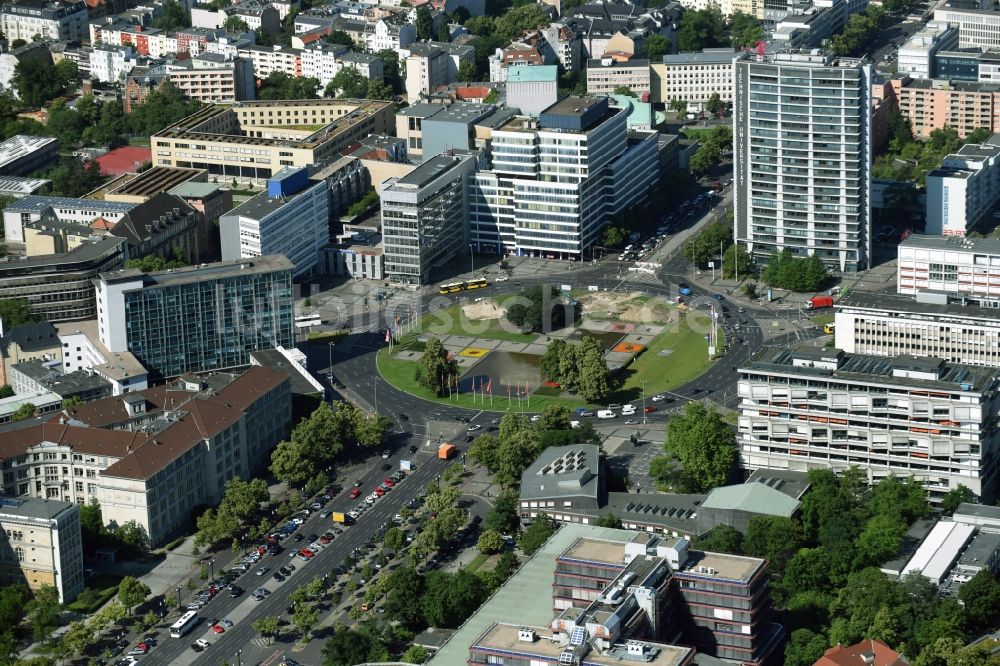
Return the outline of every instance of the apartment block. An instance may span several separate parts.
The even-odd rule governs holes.
[[[587,64],[586,76],[587,90],[588,95],[610,95],[619,87],[623,86],[629,89],[638,99],[647,100],[650,95],[650,61],[643,59],[630,59],[626,61],[619,61],[609,57],[599,59],[590,59]]]
[[[405,57],[405,85],[408,101],[411,103],[436,91],[438,87],[455,82],[460,65],[464,62],[474,64],[475,52],[471,46],[434,42],[420,42],[411,44],[404,49]]]
[[[481,251],[582,261],[586,251],[597,241],[600,230],[612,216],[644,198],[649,187],[659,176],[657,133],[627,130],[627,110],[611,108],[607,98],[568,96],[540,113],[538,119],[514,115],[500,119],[490,131],[490,169],[478,171],[473,178],[471,204],[471,240]]]
[[[329,193],[326,183],[310,181],[306,167],[286,167],[267,180],[267,190],[249,199],[221,217],[219,229],[223,261],[282,254],[294,265],[293,276],[300,277],[314,272],[320,249],[330,241]]]
[[[287,166],[309,166],[339,155],[346,148],[371,134],[385,134],[393,124],[393,105],[389,102],[361,100],[321,100],[241,102],[230,106],[218,105],[207,107],[153,135],[151,141],[155,165],[204,169],[221,180],[263,181]]]
[[[87,17],[87,6],[83,0],[73,0],[57,2],[51,2],[47,0],[20,0],[16,2],[4,3],[0,12],[0,26],[5,37],[11,41],[20,39],[30,43],[39,39],[68,42],[81,42],[88,36]]]
[[[292,302],[292,265],[285,257],[278,255],[201,265],[145,274],[136,269],[101,274],[95,282],[100,342],[111,352],[130,351],[153,377],[173,377],[192,372],[203,372],[241,368],[249,365],[249,351],[278,347],[290,347],[294,344]]]
[[[91,78],[106,83],[121,83],[127,75],[138,63],[139,56],[129,47],[123,47],[96,45],[90,53],[90,72]]]
[[[58,142],[56,138],[28,135],[16,135],[0,143],[0,175],[7,176],[24,176],[31,172],[44,168],[58,159]]]
[[[675,100],[686,101],[692,110],[703,110],[705,104],[714,94],[718,94],[722,102],[729,103],[733,102],[733,61],[736,55],[735,50],[728,48],[708,48],[699,53],[683,53],[663,56],[662,61],[651,63],[651,102],[667,104]]]
[[[35,592],[43,586],[52,586],[58,593],[59,603],[69,604],[84,590],[84,574],[82,540],[78,506],[68,502],[27,497],[0,497],[0,529],[7,537],[0,548],[0,585],[25,584]]]
[[[749,469],[786,469],[802,471],[820,467],[841,471],[855,465],[866,471],[871,484],[889,476],[912,476],[925,487],[933,501],[961,485],[968,487],[985,503],[992,503],[997,494],[998,433],[996,427],[998,369],[957,364],[930,357],[898,356],[891,358],[846,353],[838,350],[763,348],[740,369],[739,394],[741,399],[738,435],[743,463]]]
[[[930,79],[938,76],[935,70],[935,62],[937,54],[942,51],[951,51],[959,47],[959,30],[951,25],[935,21],[931,21],[898,48],[898,59],[897,72],[901,75],[916,79]]]
[[[254,73],[252,63],[244,58],[232,58],[221,54],[205,52],[187,60],[177,61],[167,67],[168,79],[187,97],[205,104],[220,103],[229,103],[255,99]]]
[[[217,504],[229,479],[248,476],[268,461],[271,448],[289,433],[291,414],[291,397],[288,375],[255,366],[239,375],[217,373],[203,377],[188,377],[147,390],[77,405],[53,416],[48,422],[0,433],[4,495],[22,498],[38,498],[84,504],[95,498],[101,505],[103,521],[120,525],[133,520],[147,533],[151,547],[159,546],[186,527],[196,506]]]
[[[465,254],[468,244],[468,181],[476,166],[476,154],[440,155],[429,158],[407,175],[384,182],[381,193],[381,211],[385,272],[388,279],[396,283],[416,285],[427,284],[433,280],[432,273],[435,269],[441,269]]]
[[[941,166],[929,172],[926,177],[926,234],[964,237],[988,215],[993,212],[1000,197],[1000,135],[994,135],[988,142],[981,145],[966,144],[955,153],[943,158]]]
[[[894,78],[890,80],[894,90],[900,112],[910,120],[915,136],[928,138],[933,130],[948,127],[955,129],[963,138],[976,129],[985,127],[993,131],[1000,129],[1000,83],[986,83],[939,80],[915,80]]]
[[[1000,303],[1000,242],[993,239],[950,238],[924,235],[910,235],[899,245],[897,267],[897,292],[901,294],[915,294],[923,290],[951,293],[960,297],[968,296],[989,307],[999,307],[994,303]]]
[[[859,60],[835,58],[816,50],[758,55],[745,54],[735,61],[734,104],[735,237],[761,263],[782,248],[799,257],[816,255],[831,269],[845,273],[866,269],[870,260],[871,66]]]
[[[302,50],[300,54],[301,68],[301,77],[313,77],[319,79],[321,91],[345,67],[353,68],[368,79],[382,80],[383,76],[382,62],[376,55],[361,53],[354,53],[343,46],[324,43],[316,43]]]
[[[1000,311],[995,307],[987,307],[967,296],[955,297],[943,292],[920,291],[914,296],[853,292],[836,304],[835,335],[836,347],[848,353],[888,357],[903,355],[940,358],[950,362],[969,365],[1000,367]]]
[[[984,9],[960,9],[946,6],[934,9],[933,22],[946,23],[958,28],[959,34],[959,47],[964,48],[976,48],[987,49],[1000,47],[1000,12]]]

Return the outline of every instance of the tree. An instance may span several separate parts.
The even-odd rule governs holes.
[[[827,647],[827,640],[823,635],[815,633],[809,629],[798,629],[793,631],[785,648],[784,661],[785,666],[811,666],[822,657]]]
[[[725,484],[729,479],[738,454],[733,430],[721,417],[714,407],[708,407],[698,402],[688,402],[683,413],[670,419],[667,429],[666,450],[680,461],[682,468],[682,480],[687,492],[706,492],[711,489]]]
[[[191,26],[191,18],[190,11],[175,0],[166,0],[162,5],[163,14],[153,22],[153,27],[172,33]]]
[[[352,67],[343,67],[330,81],[325,88],[324,95],[327,97],[334,97],[354,99],[364,98],[367,93],[368,85],[368,80],[356,69]]]
[[[242,34],[250,31],[248,24],[239,15],[233,15],[227,17],[222,27],[228,32]]]
[[[56,589],[49,585],[44,585],[35,591],[32,599],[25,604],[25,616],[31,626],[33,639],[37,642],[41,641],[48,637],[51,632],[60,625],[59,614],[60,606]]]
[[[667,38],[659,34],[654,33],[647,36],[641,45],[646,57],[651,61],[659,61],[663,56],[672,53],[672,44]]]
[[[442,395],[446,386],[450,386],[453,379],[457,374],[457,361],[452,358],[438,338],[432,337],[427,340],[416,371],[416,380],[418,384],[438,395]]]
[[[447,15],[443,13],[439,18],[436,30],[436,40],[439,42],[446,43],[450,42],[451,33]],[[460,81],[465,80],[460,77]]]
[[[679,52],[699,52],[706,48],[722,46],[722,37],[726,34],[725,23],[720,11],[715,5],[703,10],[688,10],[684,12],[677,32]]]
[[[868,501],[870,509],[873,514],[897,517],[908,526],[916,519],[927,517],[930,513],[930,506],[927,499],[927,494],[923,486],[912,477],[901,478],[894,476],[889,476],[879,481],[871,490]]]
[[[146,273],[148,273],[183,267],[187,265],[183,260],[179,259],[168,260],[162,257],[153,255],[148,255],[143,257],[134,259],[129,259],[126,263],[126,268],[134,268]]]
[[[80,143],[86,123],[83,117],[74,109],[67,106],[63,101],[59,100],[50,107],[47,128],[50,135],[58,139],[61,145],[67,147],[74,147]]]
[[[25,324],[37,322],[38,318],[31,310],[29,303],[26,299],[0,299],[0,319],[3,323],[4,329],[9,331],[11,329]]]
[[[420,41],[430,40],[432,36],[434,19],[429,7],[426,5],[422,5],[417,9],[415,22],[417,39]]]
[[[970,580],[961,586],[958,595],[960,601],[964,604],[967,618],[970,624],[977,629],[983,629],[994,626],[1000,615],[1000,584],[993,573],[984,567]]]
[[[743,248],[734,243],[726,249],[723,256],[722,270],[724,278],[732,278],[739,275],[749,276],[753,265],[752,258],[750,254]]]
[[[92,161],[82,162],[78,158],[71,156],[63,156],[56,167],[47,172],[46,177],[52,181],[53,194],[68,197],[78,197],[91,191],[100,185],[104,180],[98,164]]]
[[[615,514],[609,511],[599,517],[595,523],[596,526],[609,528],[622,529],[622,522]]]
[[[301,444],[291,441],[281,441],[272,452],[270,470],[277,480],[293,486],[300,486],[308,481],[312,475],[312,471],[309,465],[308,458]]]
[[[713,528],[706,536],[701,538],[696,541],[696,547],[701,550],[734,554],[742,554],[742,542],[743,536],[737,529],[725,524],[720,524]]]
[[[769,564],[769,570],[779,575],[783,572],[788,561],[794,555],[802,541],[801,529],[797,523],[791,519],[783,516],[771,516],[759,515],[751,518],[748,524],[742,546],[744,553],[766,559]]]
[[[141,581],[131,576],[126,576],[120,581],[117,595],[119,600],[128,610],[130,615],[133,608],[145,602],[151,592],[150,588]]]
[[[516,491],[505,489],[498,494],[492,506],[483,523],[485,529],[492,529],[502,534],[514,534],[519,526],[519,497]]]
[[[727,104],[721,100],[721,98],[718,92],[713,92],[707,101],[705,107],[708,112],[715,116],[719,116],[727,109]]]
[[[830,590],[830,556],[826,551],[820,548],[802,548],[790,558],[785,568],[780,584],[777,588],[781,597],[786,599],[803,590],[826,592]]]
[[[697,177],[703,176],[720,164],[723,156],[722,151],[718,146],[712,143],[703,143],[691,158],[689,165],[691,173]]]
[[[695,237],[687,242],[682,249],[682,255],[697,266],[705,266],[708,261],[717,256],[720,248],[731,246],[733,238],[732,233],[732,225],[721,221],[709,225]]]
[[[486,598],[487,590],[481,578],[465,569],[461,569],[453,574],[435,571],[426,576],[426,590],[420,601],[424,616],[430,625],[442,628],[453,628],[458,626],[466,619],[471,616]]]
[[[37,407],[32,403],[28,402],[21,405],[11,414],[11,421],[17,421],[35,417]]]
[[[668,104],[668,108],[674,112],[678,118],[683,118],[687,113],[687,103],[685,100],[677,99],[671,99]]]
[[[266,616],[254,620],[251,624],[251,628],[265,639],[269,645],[273,644],[275,639],[280,632],[280,625],[281,621],[279,617],[273,616]]]
[[[304,638],[308,637],[310,631],[315,627],[319,620],[319,614],[315,607],[310,606],[306,604],[297,604],[291,618],[296,627],[302,632]]]
[[[431,655],[424,646],[416,645],[411,645],[403,654],[400,659],[404,662],[411,664],[421,664],[427,661]]]
[[[602,235],[601,244],[606,247],[616,247],[623,244],[628,237],[628,230],[618,226],[609,225],[604,228]],[[634,96],[629,89],[629,96]],[[614,94],[622,94],[616,90]]]
[[[579,376],[578,381],[578,391],[585,400],[591,403],[603,402],[609,395],[611,391],[608,368],[603,348],[598,340],[592,337],[585,337],[583,342],[578,365]]]
[[[784,248],[770,257],[766,266],[761,274],[761,278],[766,284],[798,292],[807,292],[816,291],[827,278],[827,270],[818,256],[812,255],[807,258],[799,258],[793,255],[788,248]]]
[[[474,62],[463,60],[458,67],[457,76],[457,80],[461,82],[473,82],[479,80],[476,69],[476,66]]]
[[[572,414],[567,406],[557,404],[553,404],[545,407],[540,415],[538,420],[535,424],[535,428],[542,433],[563,430],[570,430],[572,426],[571,424]]]
[[[95,644],[95,635],[92,624],[88,621],[81,620],[72,622],[62,637],[62,645],[72,653],[77,654],[83,653],[90,647]]]
[[[16,90],[22,103],[30,107],[38,107],[64,93],[69,85],[76,80],[77,76],[76,64],[66,59],[55,65],[44,59],[22,59],[16,64],[11,82],[11,86]]]
[[[257,97],[262,100],[285,100],[316,99],[319,87],[319,80],[313,77],[295,77],[280,71],[273,71],[262,83]],[[345,68],[340,71],[357,71],[352,68]]]
[[[381,80],[375,79],[370,79],[367,84],[367,92],[365,96],[367,99],[387,101],[392,101],[395,96],[393,89],[389,84]]]
[[[425,587],[424,578],[417,573],[412,567],[401,567],[390,574],[388,578],[386,600],[384,605],[387,615],[390,619],[398,621],[405,627],[412,629],[417,627],[424,621],[420,605],[417,601],[422,597]]]
[[[331,44],[340,45],[351,47],[355,46],[352,38],[346,32],[339,30],[334,30],[327,36],[326,41]],[[397,61],[397,68],[398,66],[398,59]]]
[[[391,86],[394,92],[402,90],[402,85],[400,75],[399,57],[397,53],[394,49],[383,49],[374,54],[381,60],[383,68],[383,78],[384,82]]]
[[[629,86],[625,85],[618,85],[613,89],[612,94],[635,98],[638,96],[635,93]]]
[[[106,104],[102,106],[102,123],[107,122],[112,124],[119,123],[130,132],[150,136],[181,119],[191,115],[201,107],[200,103],[187,99],[172,82],[167,81],[148,94],[143,104],[134,108],[127,118],[120,114],[120,105]],[[115,127],[101,129],[105,132],[111,132]],[[115,106],[119,107],[116,112],[109,109]],[[105,119],[105,109],[109,115]]]
[[[504,545],[504,541],[499,532],[491,528],[486,528],[481,534],[477,542],[477,548],[482,554],[491,555],[500,552]]]
[[[540,359],[539,364],[543,379],[547,381],[559,382],[561,377],[560,366],[563,349],[568,343],[561,339],[556,339],[550,342],[545,352]]]
[[[394,527],[386,531],[383,541],[386,548],[395,552],[398,552],[402,549],[406,542],[406,535],[401,529]]]
[[[325,645],[323,652],[325,666],[353,666],[360,663],[368,662],[373,654],[380,649],[384,650],[374,637],[367,632],[360,632],[354,631],[341,624],[337,624]]]
[[[729,30],[731,37],[732,46],[736,48],[752,47],[764,39],[764,31],[761,22],[755,17],[737,10],[729,18]]]
[[[536,285],[523,290],[520,296],[525,302],[517,303],[508,308],[507,319],[517,327],[526,327],[535,332],[548,332],[563,328],[567,322],[567,306],[562,300],[560,291],[552,285]]]
[[[885,9],[871,4],[864,13],[852,15],[848,20],[842,33],[832,37],[829,45],[836,56],[851,56],[858,55],[867,50],[882,28],[886,17]]]
[[[546,513],[540,512],[533,520],[531,524],[522,534],[518,544],[521,549],[526,555],[531,556],[541,548],[551,535],[555,532],[557,525],[549,519]]]
[[[945,514],[950,515],[954,513],[962,503],[970,503],[975,501],[975,494],[966,486],[960,484],[955,488],[951,489],[948,493],[945,494],[941,501],[941,508]]]

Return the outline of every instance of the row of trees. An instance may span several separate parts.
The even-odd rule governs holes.
[[[395,93],[391,85],[381,80],[366,78],[360,71],[351,67],[344,67],[330,80],[324,92],[326,97],[350,98],[363,98],[377,100],[391,101],[394,97]]]
[[[347,447],[373,447],[382,443],[392,421],[383,415],[366,412],[348,403],[341,402],[335,406],[325,402],[320,404],[312,414],[295,426],[288,441],[280,442],[272,453],[270,470],[277,479],[293,486],[303,486],[306,494],[311,494],[327,484],[334,460]]]
[[[221,541],[233,539],[245,531],[244,525],[250,524],[250,519],[260,512],[262,503],[269,501],[270,497],[266,481],[259,478],[247,481],[237,476],[227,481],[223,497],[217,508],[209,508],[196,519],[197,530],[195,543],[210,545]]]
[[[668,423],[664,448],[666,455],[656,457],[650,463],[650,474],[659,487],[675,492],[688,493],[703,493],[727,483],[732,476],[738,456],[738,449],[733,428],[723,420],[715,407],[699,402],[689,402],[682,413],[672,417]]]
[[[699,177],[707,174],[714,168],[720,164],[724,156],[730,152],[732,147],[732,129],[727,126],[719,126],[712,129],[709,133],[702,135],[700,146],[690,160],[690,170],[694,176]]]
[[[870,48],[873,42],[880,34],[886,22],[886,11],[880,6],[870,4],[864,12],[850,16],[842,33],[833,36],[830,40],[830,47],[837,56],[860,56]]]
[[[797,292],[810,292],[818,290],[828,278],[828,270],[818,255],[813,254],[807,257],[800,258],[793,255],[787,247],[772,255],[761,274],[761,279],[768,285],[782,288]]]
[[[689,239],[682,249],[681,255],[700,268],[706,266],[708,261],[717,256],[719,252],[733,244],[733,225],[724,221],[719,221],[706,226],[696,237]]]
[[[553,340],[540,360],[540,367],[543,378],[547,381],[558,383],[564,390],[576,393],[592,404],[604,401],[610,395],[611,383],[603,346],[598,338],[586,335],[580,345],[572,344],[561,339]]]

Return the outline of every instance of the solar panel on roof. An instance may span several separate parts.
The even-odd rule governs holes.
[[[586,629],[583,627],[575,627],[571,633],[570,642],[571,645],[582,645],[586,637]]]

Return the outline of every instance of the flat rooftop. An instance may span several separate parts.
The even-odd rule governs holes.
[[[579,117],[584,115],[593,107],[606,102],[605,98],[601,98],[588,96],[577,96],[571,95],[565,97],[543,110],[543,113],[548,114],[567,116],[575,116]]]
[[[155,166],[105,193],[107,195],[145,196],[151,197],[202,176],[207,173],[205,170],[159,166]]]
[[[29,497],[21,497],[13,498],[1,497],[0,502],[0,520],[13,518],[43,520],[52,520],[64,512],[72,509],[74,505],[68,502]]]
[[[507,653],[516,658],[520,658],[527,661],[532,655],[556,662],[567,645],[553,639],[550,628],[533,628],[537,638],[531,643],[519,640],[519,631],[524,625],[515,624],[495,623],[472,644],[477,648]],[[613,651],[609,654],[600,654],[593,650],[585,656],[584,663],[602,666],[619,666],[630,661],[656,666],[679,666],[688,662],[692,657],[694,651],[690,648],[643,641],[636,641],[647,646],[646,656],[630,659],[619,651]]]
[[[120,202],[81,198],[54,197],[50,196],[31,195],[13,202],[6,207],[5,211],[24,213],[33,213],[40,214],[49,208],[65,208],[77,210],[90,211],[94,213],[95,218],[106,212],[126,213],[136,207],[135,203]]]
[[[765,560],[756,558],[704,551],[690,550],[689,559],[677,575],[717,578],[747,582],[764,566]],[[699,567],[703,567],[715,570],[714,574],[699,573]]]
[[[140,280],[144,283],[143,288],[176,285],[228,277],[240,274],[261,273],[284,270],[290,271],[294,268],[291,262],[282,254],[277,254],[191,266],[150,273],[145,273],[135,268],[100,274],[100,278],[109,283]]]
[[[701,52],[670,54],[664,55],[662,60],[663,64],[671,66],[678,65],[710,65],[731,64],[734,58],[738,54],[735,50],[727,48],[719,48],[717,49],[706,49]]]
[[[132,353],[126,351],[120,352],[111,352],[101,343],[96,319],[54,323],[58,336],[63,337],[73,335],[85,335],[108,362],[94,366],[95,371],[115,381],[119,381],[132,377],[139,377],[147,374],[147,370]]]
[[[16,135],[0,143],[0,168],[31,153],[57,143],[56,138],[30,135]],[[41,3],[43,7],[46,3]]]
[[[326,187],[325,181],[311,181],[298,192],[290,195],[271,197],[266,189],[227,212],[222,216],[242,216],[258,221],[274,213],[286,205],[290,205],[302,196],[309,194],[317,187]]]
[[[899,248],[904,249],[916,248],[925,249],[944,250],[960,252],[970,252],[983,254],[1000,255],[1000,239],[984,238],[965,238],[912,234],[900,243]]]
[[[401,186],[418,189],[425,186],[444,173],[459,165],[464,161],[463,157],[442,155],[439,154],[423,162],[408,174],[398,179],[389,189]]]
[[[903,315],[921,319],[944,317],[966,320],[976,320],[970,323],[982,325],[1000,326],[1000,309],[982,307],[971,301],[964,305],[959,301],[952,301],[945,304],[918,301],[915,297],[901,294],[872,293],[854,291],[836,304],[837,309],[846,311],[863,310],[867,313],[878,313],[888,315]]]
[[[4,176],[0,178],[0,193],[18,196],[28,195],[52,183],[46,179],[9,176]]]

